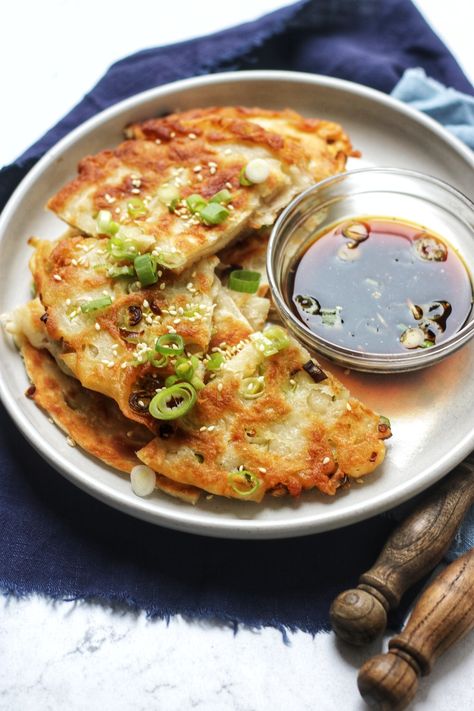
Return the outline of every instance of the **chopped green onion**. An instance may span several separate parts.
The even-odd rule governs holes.
[[[156,358],[156,351],[150,351],[147,353],[149,362],[155,367],[158,368],[163,368],[167,366],[168,362],[168,355],[161,354],[159,358]]]
[[[98,232],[101,234],[113,235],[117,233],[119,229],[119,224],[112,220],[112,215],[110,211],[106,210],[100,210],[98,214],[96,219]]]
[[[123,261],[133,261],[137,255],[138,251],[135,245],[129,239],[125,239],[118,235],[114,235],[109,239],[108,248],[111,256],[115,259]]]
[[[201,390],[204,386],[203,382],[198,376],[194,375],[190,381],[191,383],[195,389],[197,391]]]
[[[290,342],[288,335],[284,329],[278,326],[271,326],[262,333],[255,333],[250,336],[251,340],[255,343],[258,350],[266,357],[274,355],[288,346]]]
[[[244,469],[231,472],[228,475],[228,480],[233,491],[241,496],[251,496],[261,485],[261,480],[254,474],[247,470]]]
[[[80,308],[83,313],[89,313],[98,310],[100,310],[112,304],[112,297],[103,295],[103,296],[85,303],[81,304]]]
[[[227,208],[220,204],[213,202],[215,203],[210,203],[199,209],[199,214],[205,224],[210,225],[214,225],[221,224],[229,216],[230,212]]]
[[[228,189],[223,189],[210,198],[209,202],[212,203],[224,204],[228,204],[233,199],[231,194]]]
[[[186,198],[186,203],[190,211],[194,213],[198,212],[207,205],[206,199],[202,196],[198,194],[192,194]]]
[[[169,387],[173,385],[179,381],[180,380],[177,375],[169,375],[165,380],[165,387]]]
[[[175,368],[176,377],[177,376],[181,379],[187,380],[191,381],[199,364],[199,359],[193,355],[189,358],[184,357],[176,359]]]
[[[256,399],[263,395],[265,388],[265,384],[263,376],[257,377],[248,377],[243,379],[241,383],[240,389],[240,393],[244,399],[248,399],[251,400]]]
[[[384,416],[380,416],[379,419],[380,420],[380,424],[384,425],[390,428],[391,428],[391,424],[389,418],[388,418]]]
[[[155,346],[155,350],[160,353],[166,355],[181,355],[184,350],[184,343],[183,339],[179,334],[173,333],[161,335],[157,340]]]
[[[161,420],[173,420],[186,414],[194,405],[196,401],[196,392],[193,386],[189,382],[185,382],[172,385],[160,391],[154,396],[149,405],[149,412],[155,418]]]
[[[206,369],[210,371],[216,371],[220,369],[225,359],[223,354],[218,352],[214,352],[210,357],[205,364]]]
[[[247,187],[252,185],[253,183],[246,177],[245,172],[246,166],[244,166],[241,170],[239,174],[239,182],[241,186]]]
[[[261,278],[261,273],[254,271],[241,269],[239,270],[235,270],[230,273],[228,285],[231,290],[248,293],[256,293],[258,289]]]
[[[178,188],[174,185],[163,185],[158,189],[157,194],[158,200],[170,209],[171,205],[173,211],[180,199],[180,193]]]
[[[124,265],[122,266],[113,266],[107,269],[107,276],[113,278],[117,278],[127,276],[135,276],[135,271],[132,265]]]
[[[171,269],[179,267],[183,263],[183,259],[181,255],[177,252],[159,252],[155,258],[156,262],[162,266],[166,268]]]
[[[180,198],[173,198],[167,206],[168,209],[170,213],[174,213],[180,201]]]
[[[260,158],[256,158],[249,161],[245,167],[241,171],[239,178],[241,185],[246,186],[254,184],[259,184],[265,182],[268,178],[270,174],[270,164],[264,159]]]
[[[338,308],[321,308],[320,313],[322,317],[322,324],[329,326],[335,326],[339,321],[338,317],[339,313]]]
[[[130,217],[135,218],[141,216],[147,215],[148,210],[143,201],[139,198],[130,198],[127,202],[127,211]]]
[[[134,260],[134,266],[138,279],[142,286],[148,286],[156,283],[158,279],[157,274],[156,265],[152,257],[149,253],[144,253],[146,254],[136,256]]]

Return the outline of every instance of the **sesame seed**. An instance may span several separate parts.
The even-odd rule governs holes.
[[[163,142],[159,139],[155,139],[155,143],[158,145],[159,145]]]
[[[214,425],[212,425],[207,428],[209,432],[211,432],[216,429],[216,426]]]
[[[149,303],[147,299],[144,299],[143,303],[143,307],[145,308],[149,308]]]
[[[191,140],[193,140],[197,138],[197,135],[194,133],[189,133],[188,136]]]
[[[126,368],[128,364],[127,362],[123,362],[120,367],[122,368],[120,369],[124,369]]]
[[[172,138],[176,137],[176,132],[172,131],[171,133],[170,131],[170,137]]]
[[[216,173],[217,169],[215,167],[211,167],[209,170],[210,174],[213,175]]]
[[[228,182],[225,183],[225,187],[229,189],[229,190],[233,188],[233,187],[232,183],[228,181]]]
[[[74,447],[76,446],[76,442],[69,436],[67,436],[66,439],[67,444],[72,447]]]
[[[95,330],[100,331],[101,329],[101,327],[99,323],[97,321],[95,324]]]
[[[267,471],[268,470],[264,467],[258,467],[258,471],[262,473],[266,473]]]
[[[58,274],[54,274],[53,277],[54,280],[59,282],[62,281],[62,277]]]
[[[331,461],[330,457],[326,456],[322,461],[323,466],[324,465],[327,464]]]
[[[196,174],[198,175],[196,176],[198,181],[201,182],[203,181],[203,177],[202,174],[198,173],[200,174]]]
[[[208,161],[208,165],[210,168],[213,167],[217,167],[217,163],[213,161]]]
[[[104,196],[105,199],[108,204],[112,204],[115,202],[115,198],[113,197],[108,193],[107,192]]]
[[[119,215],[121,211],[120,207],[116,207],[118,208],[115,208],[115,214]]]
[[[207,429],[206,426],[202,426],[199,431],[203,432],[204,431]]]
[[[145,319],[145,320],[148,325],[152,325],[153,323],[153,317],[152,319],[151,315],[147,315]]]
[[[202,170],[202,166],[201,165],[197,165],[193,167],[193,171],[196,173],[200,172]]]
[[[232,153],[232,149],[228,148],[226,150],[225,148],[224,154],[227,155],[231,155]]]
[[[218,383],[217,388],[217,389],[220,393],[223,389],[223,385],[222,383]]]
[[[75,266],[79,265],[78,264],[77,260],[73,258],[72,260],[71,258],[71,265]]]
[[[161,283],[159,288],[161,289],[159,290],[164,290],[166,286],[167,285],[163,282],[164,283]]]
[[[129,191],[134,194],[140,194],[140,189],[136,187],[133,188]]]
[[[67,298],[65,303],[66,303],[67,306],[71,305],[71,299],[69,298]]]
[[[346,408],[348,411],[352,411],[352,407],[351,407],[350,403],[348,403],[346,404]]]

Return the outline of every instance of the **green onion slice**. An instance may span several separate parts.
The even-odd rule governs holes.
[[[96,220],[98,232],[101,234],[113,235],[117,233],[119,229],[119,224],[112,220],[112,215],[110,211],[106,210],[100,210],[97,216]]]
[[[129,239],[125,239],[118,235],[114,235],[109,239],[108,248],[111,256],[115,259],[123,261],[133,261],[137,255],[138,251],[135,245]]]
[[[186,203],[189,209],[193,213],[198,212],[207,205],[206,199],[202,196],[198,194],[192,194],[186,198]]]
[[[232,201],[232,196],[229,190],[223,189],[210,198],[209,203],[216,203],[225,205]]]
[[[257,377],[247,377],[242,380],[240,388],[240,393],[243,398],[251,400],[256,399],[262,396],[264,392],[265,388],[265,384],[263,376]]]
[[[218,352],[214,352],[210,357],[205,364],[206,369],[210,371],[216,371],[220,369],[225,359],[223,354]]]
[[[192,385],[195,389],[197,391],[201,390],[204,386],[203,382],[198,376],[194,375],[190,381]]]
[[[155,367],[158,368],[165,368],[168,364],[168,356],[160,353],[160,357],[156,358],[156,351],[150,351],[147,353],[149,362]]]
[[[180,379],[191,381],[199,364],[199,359],[193,355],[189,358],[183,357],[176,360],[175,366],[175,370],[176,376]]]
[[[230,289],[238,292],[253,293],[257,292],[261,278],[261,274],[259,272],[242,269],[240,270],[235,270],[230,273],[228,285]]]
[[[81,304],[80,308],[83,313],[88,313],[100,310],[112,304],[112,297],[103,295],[103,296],[85,303]]]
[[[212,202],[199,209],[198,213],[205,224],[210,225],[214,225],[221,224],[229,216],[230,212],[226,207],[215,202]]]
[[[148,286],[156,283],[158,279],[157,275],[156,264],[152,257],[149,253],[144,253],[146,254],[136,256],[134,260],[134,266],[138,279],[142,286]]]
[[[246,169],[245,165],[241,170],[239,174],[239,182],[241,186],[247,187],[253,185],[253,183],[247,178],[245,173]]]
[[[384,425],[390,428],[391,428],[391,424],[389,418],[388,418],[384,416],[380,416],[379,418],[380,424]]]
[[[156,351],[164,355],[181,355],[184,350],[184,343],[183,339],[179,334],[173,333],[161,335],[157,340],[155,346]]]
[[[149,412],[155,418],[161,420],[174,420],[186,414],[194,405],[196,401],[196,392],[193,386],[187,382],[183,382],[174,384],[160,391],[154,396],[149,405]]]
[[[244,497],[252,495],[261,485],[261,480],[254,474],[247,470],[243,469],[230,472],[228,475],[228,480],[233,491],[239,495]]]
[[[134,276],[135,272],[133,266],[129,265],[124,265],[122,266],[112,266],[107,269],[107,276],[114,278]]]
[[[183,263],[183,259],[181,255],[177,252],[159,252],[155,258],[156,262],[162,266],[166,268],[171,269],[179,267]]]
[[[165,387],[169,387],[173,385],[178,382],[179,382],[180,379],[175,375],[169,375],[165,380]]]
[[[139,198],[130,198],[127,202],[127,211],[130,217],[135,218],[141,216],[147,215],[148,210],[143,201]]]
[[[251,338],[254,342],[258,350],[266,357],[274,355],[288,346],[290,341],[288,335],[284,329],[278,326],[271,326],[262,333],[251,334]]]

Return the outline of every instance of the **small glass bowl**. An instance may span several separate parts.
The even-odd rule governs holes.
[[[461,329],[444,341],[429,348],[404,353],[382,354],[356,351],[337,345],[314,333],[292,311],[288,275],[318,233],[322,233],[338,222],[370,215],[398,219],[419,224],[441,236],[458,254],[466,266],[472,282],[474,271],[474,203],[450,185],[431,176],[409,170],[372,168],[351,171],[324,180],[302,193],[282,212],[271,233],[267,258],[267,272],[274,302],[282,320],[294,335],[311,351],[326,357],[345,367],[361,371],[384,373],[404,372],[419,369],[436,363],[462,346],[474,335],[474,308]]]

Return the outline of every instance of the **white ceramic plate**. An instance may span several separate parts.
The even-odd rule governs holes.
[[[272,538],[302,535],[347,525],[390,508],[411,497],[447,473],[474,448],[473,416],[474,388],[474,341],[435,367],[399,376],[373,376],[353,373],[346,375],[332,365],[332,370],[349,386],[353,394],[391,419],[394,434],[384,464],[372,477],[333,498],[307,492],[299,501],[267,498],[264,504],[205,498],[194,508],[157,492],[145,500],[132,494],[127,478],[67,444],[65,437],[23,393],[28,385],[23,364],[8,336],[0,336],[0,396],[17,425],[40,454],[73,483],[99,499],[127,513],[160,525],[205,535],[241,538]],[[48,198],[75,173],[77,162],[85,155],[119,143],[126,123],[171,111],[209,105],[241,104],[277,108],[290,107],[303,114],[339,121],[349,133],[355,147],[362,151],[363,159],[352,163],[351,167],[370,165],[415,169],[442,178],[472,198],[474,154],[432,120],[381,93],[346,81],[300,73],[260,71],[221,74],[186,80],[140,94],[92,118],[56,145],[32,170],[13,195],[0,220],[0,312],[6,312],[29,298],[29,249],[25,241],[31,234],[50,239],[60,235],[65,225],[43,209]]]

